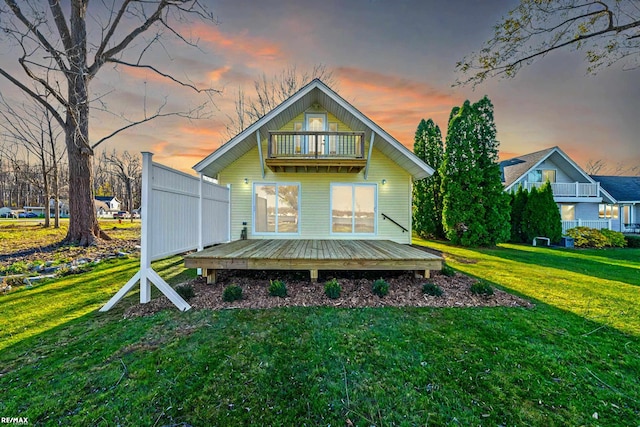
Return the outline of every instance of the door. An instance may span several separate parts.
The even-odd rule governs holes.
[[[314,132],[325,132],[327,124],[326,115],[324,114],[306,114],[306,130]],[[325,155],[325,135],[310,135],[307,139],[307,153],[314,155]]]

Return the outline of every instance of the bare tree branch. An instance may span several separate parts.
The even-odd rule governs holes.
[[[472,84],[476,85],[491,77],[514,77],[522,67],[552,52],[571,47],[584,52],[587,63],[587,72],[594,73],[600,68],[624,60],[626,64],[623,68],[640,66],[640,11],[637,0],[627,0],[623,1],[609,0],[592,1],[584,0],[521,0],[519,5],[510,11],[494,28],[494,35],[480,51],[473,53],[456,64],[456,69],[465,76],[456,81],[456,85]]]

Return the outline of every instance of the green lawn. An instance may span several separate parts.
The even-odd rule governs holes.
[[[95,312],[135,271],[135,259],[104,264],[85,276],[72,277],[0,296],[0,415],[28,417],[31,424],[96,425],[372,425],[637,426],[640,415],[640,338],[638,308],[640,301],[640,250],[564,251],[513,245],[493,249],[468,250],[429,241],[428,245],[446,252],[449,265],[535,300],[536,308],[420,309],[377,308],[363,309],[317,308],[285,308],[268,310],[164,311],[148,318],[122,319],[122,311],[138,297],[134,294],[108,313]],[[185,276],[176,257],[153,266],[173,283]]]

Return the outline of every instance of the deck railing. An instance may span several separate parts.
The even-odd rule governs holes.
[[[269,131],[268,158],[281,158],[285,157],[292,158],[364,158],[364,132],[299,131]]]
[[[579,219],[575,220],[562,220],[562,231],[564,235],[568,229],[574,228],[579,226],[592,228],[600,230],[601,229],[612,229],[611,220],[607,219],[603,220],[586,220]]]
[[[591,184],[593,183],[586,183],[573,182],[569,183],[551,183],[552,190],[554,196],[563,197],[599,197],[599,183]],[[534,187],[538,188],[542,187],[545,183],[535,182],[525,182],[524,186],[527,190],[531,190]]]

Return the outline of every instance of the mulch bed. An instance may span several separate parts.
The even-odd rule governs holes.
[[[325,306],[351,308],[360,307],[492,307],[499,306],[532,308],[533,304],[524,299],[495,288],[492,296],[476,295],[470,292],[470,286],[477,280],[457,272],[452,278],[433,271],[430,279],[414,278],[413,273],[388,271],[366,272],[320,272],[318,283],[309,283],[308,273],[271,271],[223,270],[218,273],[218,283],[208,286],[202,277],[189,282],[196,294],[188,301],[193,309],[209,309],[216,310],[242,308],[259,309],[293,306],[313,307],[318,306]],[[165,296],[153,299],[149,304],[140,304],[130,307],[125,313],[126,318],[150,315],[164,309],[176,309]],[[231,302],[223,301],[222,294],[225,287],[232,284],[240,286],[243,291],[243,300]],[[280,279],[286,283],[288,296],[284,298],[269,296],[268,291],[270,280]],[[342,290],[341,296],[337,299],[329,299],[324,292],[324,283],[331,278],[337,278]],[[390,285],[388,295],[380,297],[372,293],[372,282],[382,276]],[[443,294],[438,297],[423,294],[422,285],[429,280],[442,288]]]

